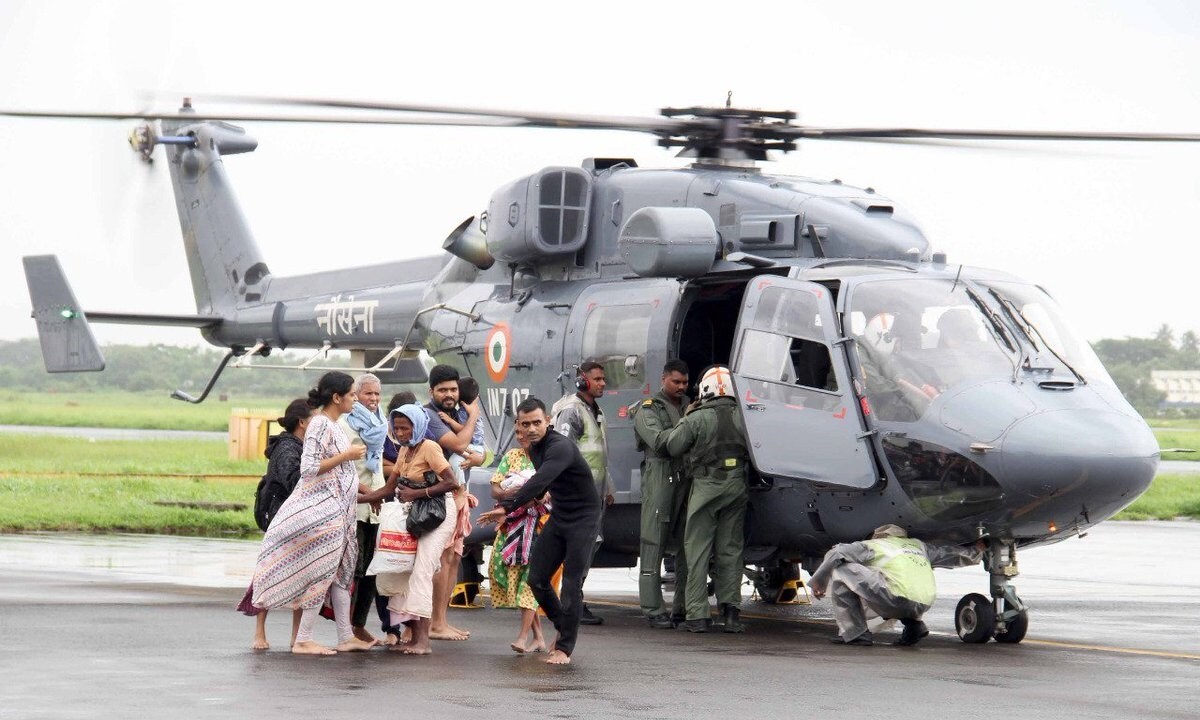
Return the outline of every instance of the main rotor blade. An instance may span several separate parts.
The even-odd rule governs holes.
[[[498,117],[424,118],[414,118],[371,116],[332,116],[205,112],[183,113],[176,112],[158,113],[137,111],[124,113],[113,112],[35,111],[0,109],[0,116],[47,119],[136,120],[179,120],[191,122],[210,120],[233,122],[291,123],[310,124],[411,125],[507,127],[519,127],[519,122]]]
[[[680,133],[692,128],[716,128],[720,123],[711,119],[692,119],[684,120],[655,117],[637,117],[541,113],[479,108],[329,99],[287,98],[267,96],[214,95],[192,97],[196,100],[226,103],[326,108],[344,110],[362,110],[401,113],[469,116],[479,118],[494,118],[512,121],[504,126],[635,131],[657,133]]]
[[[772,130],[788,137],[807,139],[905,141],[938,140],[984,140],[1081,141],[1120,142],[1200,142],[1200,134],[1171,133],[1061,131],[1013,131],[895,128],[826,128],[795,126],[782,126]]]

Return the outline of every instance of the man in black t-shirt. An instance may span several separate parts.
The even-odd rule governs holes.
[[[516,430],[528,443],[528,453],[536,472],[520,489],[507,491],[499,507],[480,515],[479,522],[486,524],[499,522],[505,515],[549,491],[553,500],[550,518],[533,544],[529,567],[528,583],[537,601],[558,632],[554,647],[545,661],[552,664],[570,664],[582,612],[582,580],[589,567],[601,505],[589,466],[574,442],[556,432],[548,432],[549,422],[544,403],[531,396],[517,407]],[[551,577],[561,564],[563,568],[560,600],[551,583]]]

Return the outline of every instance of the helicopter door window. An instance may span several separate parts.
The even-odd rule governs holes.
[[[822,343],[755,329],[746,329],[737,361],[738,372],[748,379],[762,381],[754,384],[753,393],[763,399],[795,407],[818,408],[827,409],[840,402],[836,377],[833,371],[829,347]]]
[[[582,341],[582,359],[595,360],[604,366],[608,386],[614,389],[635,388],[644,383],[644,365],[649,343],[649,328],[654,309],[650,304],[597,307],[588,316],[584,327]]]

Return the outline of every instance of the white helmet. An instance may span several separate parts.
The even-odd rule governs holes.
[[[705,372],[699,384],[699,395],[701,400],[706,400],[716,397],[727,396],[732,397],[734,393],[731,375],[729,369],[723,366],[718,365],[710,368]]]

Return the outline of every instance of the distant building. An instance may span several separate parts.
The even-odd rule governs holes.
[[[1185,408],[1200,407],[1200,370],[1157,370],[1151,372],[1151,380],[1155,388],[1165,393],[1166,397],[1161,406],[1166,407],[1180,407]]]

